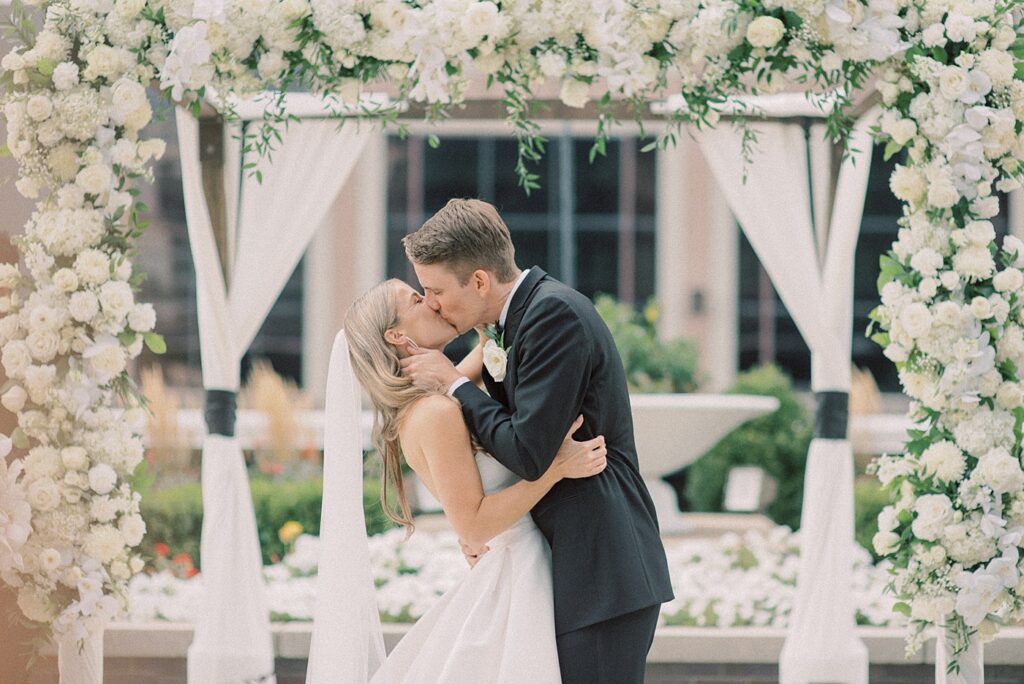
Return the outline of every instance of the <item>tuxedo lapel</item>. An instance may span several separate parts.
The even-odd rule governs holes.
[[[520,286],[515,293],[512,300],[504,329],[503,345],[506,350],[511,348],[514,342],[517,331],[527,308],[539,283],[546,277],[547,273],[537,266],[533,266]]]

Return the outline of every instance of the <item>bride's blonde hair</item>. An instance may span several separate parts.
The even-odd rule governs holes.
[[[412,517],[404,486],[398,430],[406,410],[419,398],[438,392],[416,388],[402,373],[397,349],[383,338],[385,331],[399,324],[397,288],[403,284],[401,280],[391,279],[376,286],[359,297],[347,311],[344,325],[353,369],[359,382],[369,395],[374,406],[373,441],[382,462],[381,502],[385,515],[394,522],[405,526],[410,534],[413,528]],[[400,512],[396,514],[388,499],[389,483],[393,483],[397,495]]]

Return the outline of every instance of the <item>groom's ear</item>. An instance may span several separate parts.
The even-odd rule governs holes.
[[[470,283],[478,293],[485,293],[490,290],[493,285],[493,279],[489,273],[482,269],[477,269],[471,274]]]

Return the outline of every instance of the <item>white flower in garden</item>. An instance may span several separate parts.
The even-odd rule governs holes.
[[[890,178],[890,188],[896,197],[913,204],[918,204],[928,191],[928,185],[923,175],[914,168],[900,165],[896,165],[895,169]]]
[[[52,75],[52,79],[55,88],[59,91],[68,91],[79,83],[79,68],[74,62],[62,62],[56,66]]]
[[[45,363],[50,361],[57,355],[60,339],[56,333],[50,330],[35,330],[26,337],[25,342],[33,359]]]
[[[955,609],[955,596],[947,593],[937,596],[916,596],[911,602],[911,618],[941,624],[945,617]]]
[[[60,502],[60,492],[56,484],[53,480],[44,478],[33,481],[28,487],[28,501],[33,509],[41,512],[50,511],[56,508]]]
[[[83,141],[93,138],[96,134],[98,128],[107,122],[108,111],[101,103],[99,95],[94,89],[80,85],[73,88],[63,94],[56,104],[57,114],[64,134],[73,139]]]
[[[61,556],[60,552],[52,548],[46,548],[39,555],[39,563],[42,570],[48,573],[52,572],[59,568],[61,564]]]
[[[128,323],[130,328],[137,332],[149,332],[154,328],[156,320],[155,310],[152,304],[148,303],[142,303],[134,306],[128,316]]]
[[[50,253],[59,256],[72,256],[86,248],[97,244],[105,232],[102,213],[88,209],[69,210],[65,209],[43,211],[34,215],[28,227],[29,236],[38,238]]]
[[[110,493],[113,489],[117,481],[117,474],[109,465],[100,463],[94,466],[89,470],[88,474],[89,484],[92,490],[98,494],[102,495]]]
[[[1000,385],[995,397],[996,406],[1002,409],[1011,411],[1024,405],[1024,391],[1018,383],[1012,382],[1005,382]]]
[[[935,276],[943,264],[943,258],[939,253],[930,248],[924,248],[916,253],[911,259],[910,264],[912,268],[927,277]]]
[[[116,517],[118,510],[113,501],[107,496],[96,496],[91,499],[90,504],[90,514],[93,519],[99,522],[110,522]]]
[[[92,81],[99,79],[105,79],[112,82],[133,67],[135,56],[123,48],[116,48],[103,44],[98,44],[86,56],[86,66],[82,76],[86,79]]]
[[[56,378],[56,367],[52,365],[47,365],[39,366],[33,365],[26,369],[24,376],[24,383],[33,402],[38,404],[42,404],[46,401],[50,389]]]
[[[84,538],[84,549],[87,554],[101,563],[108,563],[125,553],[125,541],[122,534],[117,528],[107,524],[93,525]]]
[[[971,212],[981,218],[990,218],[996,216],[999,212],[999,198],[995,196],[980,198],[971,203]]]
[[[110,276],[110,261],[106,254],[96,249],[87,249],[79,253],[76,257],[74,267],[75,272],[84,284],[99,285],[106,282]]]
[[[1021,289],[1024,284],[1024,274],[1019,270],[1015,268],[1010,268],[997,273],[993,280],[993,285],[997,292],[1008,292],[1013,293]]]
[[[20,385],[14,385],[4,393],[0,399],[0,404],[10,412],[16,413],[23,408],[27,397],[26,391]]]
[[[973,316],[979,320],[984,320],[990,318],[992,315],[992,307],[991,303],[987,298],[980,296],[976,296],[971,300],[970,309]]]
[[[999,447],[986,452],[978,461],[972,475],[980,484],[987,486],[997,493],[1014,492],[1024,487],[1024,472],[1021,468],[1020,461],[1012,456],[1005,448]]]
[[[42,121],[50,117],[53,111],[53,103],[49,97],[45,95],[34,95],[27,100],[26,107],[26,114],[35,121]]]
[[[100,286],[99,301],[104,313],[115,318],[116,320],[120,320],[127,316],[134,306],[134,296],[130,285],[123,281],[109,281]]]
[[[25,369],[32,363],[32,356],[28,345],[24,341],[18,340],[14,340],[4,345],[0,360],[9,378],[21,378]]]
[[[938,494],[928,494],[918,498],[914,506],[915,517],[912,524],[913,533],[918,539],[929,540],[936,540],[944,529],[953,519],[953,513],[952,504],[947,496]]]
[[[589,100],[590,85],[587,83],[574,78],[567,78],[563,81],[560,93],[560,100],[567,106],[575,108],[582,108]]]
[[[125,353],[117,339],[111,336],[100,336],[93,345],[89,347],[83,352],[82,356],[87,362],[92,373],[99,384],[105,384],[124,371],[126,364]]]
[[[996,553],[997,549],[995,540],[983,533],[980,526],[981,515],[973,516],[970,522],[965,521],[947,526],[943,532],[941,541],[951,559],[967,567],[971,567],[979,563],[989,561]]]
[[[505,36],[506,31],[505,24],[508,20],[501,15],[496,4],[487,0],[471,3],[465,11],[462,28],[467,40],[472,43],[476,43],[487,37],[496,42]]]
[[[114,83],[111,89],[112,106],[111,119],[115,124],[124,124],[131,115],[140,109],[149,106],[145,88],[136,80],[125,77]]]
[[[130,547],[134,547],[141,543],[146,531],[146,526],[141,516],[137,515],[122,516],[118,523],[118,527],[124,538],[126,544]]]
[[[47,162],[50,169],[57,178],[65,183],[75,179],[79,171],[79,164],[78,155],[74,145],[67,143],[53,148],[47,156]]]
[[[780,41],[785,33],[785,27],[781,20],[770,16],[759,16],[748,25],[746,32],[746,38],[749,43],[755,47],[768,48],[772,47]]]
[[[957,595],[956,609],[969,627],[976,627],[987,615],[992,605],[1003,589],[1002,582],[997,578],[983,571],[979,571],[972,573],[961,573],[955,580],[960,589]]]
[[[59,208],[64,209],[77,209],[82,208],[84,201],[84,194],[78,186],[74,185],[66,185],[57,191],[57,203]]]
[[[78,275],[70,268],[61,268],[53,274],[53,285],[60,291],[66,293],[73,292],[78,289],[79,283]]]
[[[66,469],[79,471],[86,470],[89,466],[90,461],[86,450],[79,446],[69,446],[61,449],[61,461]]]
[[[953,257],[953,267],[957,273],[968,281],[973,282],[991,277],[995,269],[995,263],[987,247],[982,245],[972,244],[956,252]]]
[[[877,517],[877,526],[880,531],[890,532],[896,529],[899,524],[897,515],[893,506],[887,505],[879,513]]]
[[[156,138],[152,138],[140,142],[138,145],[138,155],[142,161],[158,160],[163,157],[166,147],[166,143],[162,139]]]
[[[991,450],[998,447],[1008,448],[1012,446],[1014,418],[1009,412],[998,410],[992,410],[986,407],[980,407],[970,416],[956,425],[953,429],[954,438],[959,446],[970,455],[979,458]]]
[[[99,308],[99,303],[97,298],[92,292],[86,291],[80,291],[75,293],[70,297],[68,310],[72,317],[77,321],[85,323],[91,320],[98,314]]]
[[[969,73],[966,69],[956,66],[948,66],[942,69],[939,79],[939,87],[940,91],[944,97],[950,100],[958,100],[967,92],[969,81]]]
[[[130,561],[129,566],[133,574],[138,574],[142,572],[145,566],[145,563],[140,556],[133,556]]]
[[[957,481],[963,476],[966,466],[966,461],[960,449],[953,442],[943,440],[932,444],[922,453],[919,462],[925,475],[932,475],[942,482],[950,482]]]
[[[82,190],[85,194],[99,195],[110,191],[113,183],[113,175],[108,167],[102,164],[94,164],[81,169],[76,176],[76,183]]]
[[[982,221],[973,221],[967,224],[964,229],[964,235],[968,242],[986,247],[995,240],[996,234],[993,224],[990,221],[984,220]]]
[[[911,303],[906,306],[900,311],[899,318],[900,322],[906,331],[908,335],[915,339],[924,335],[928,332],[931,327],[933,318],[929,309],[925,304],[919,303]]]

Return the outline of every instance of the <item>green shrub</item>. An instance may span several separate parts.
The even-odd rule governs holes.
[[[670,393],[694,391],[697,387],[697,353],[695,345],[687,339],[664,341],[657,338],[655,325],[658,318],[657,303],[652,299],[641,313],[636,312],[632,306],[618,302],[610,295],[598,295],[595,299],[595,307],[611,332],[625,368],[629,391],[636,393]]]
[[[686,470],[685,498],[690,511],[721,511],[725,486],[729,470],[737,465],[753,465],[761,467],[776,480],[778,494],[765,512],[774,522],[799,528],[806,456],[812,434],[812,419],[793,391],[791,379],[773,364],[755,367],[739,374],[736,383],[729,393],[776,396],[780,402],[780,408],[771,414],[749,421],[731,433]]]
[[[301,524],[305,533],[319,535],[322,495],[322,481],[318,479],[287,481],[258,478],[250,481],[258,534],[264,564],[283,557],[285,548],[277,533],[286,522],[295,521]],[[202,523],[202,492],[199,484],[192,482],[155,491],[142,500],[141,509],[148,530],[142,546],[143,553],[152,557],[154,544],[163,543],[169,546],[172,554],[189,553],[196,567],[200,567],[199,547]],[[379,478],[369,475],[364,482],[364,506],[368,533],[372,535],[388,529],[392,524],[381,511],[379,496]]]
[[[872,543],[872,538],[877,532],[877,516],[882,509],[890,503],[889,497],[877,479],[873,476],[857,478],[854,485],[855,509],[855,532],[857,541],[872,554],[874,561],[879,560],[879,556],[875,553]]]

